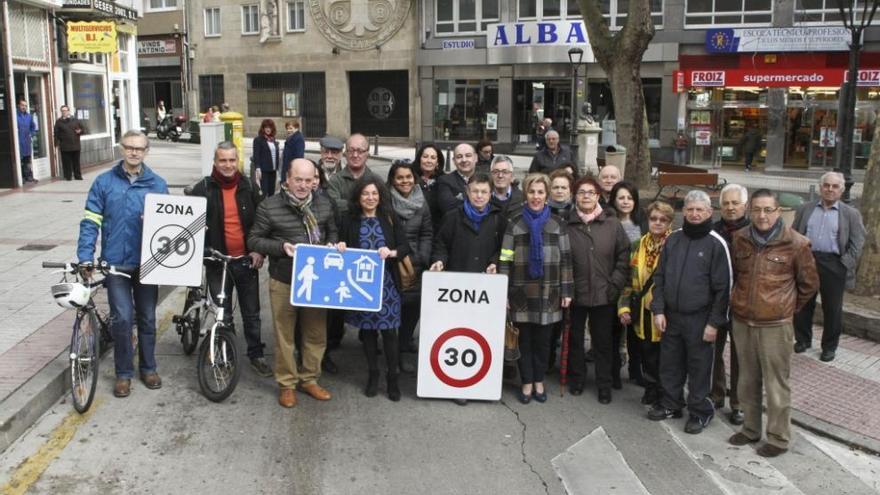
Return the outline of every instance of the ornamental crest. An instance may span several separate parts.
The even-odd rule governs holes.
[[[387,42],[400,28],[406,20],[412,1],[406,0],[309,0],[309,8],[314,23],[320,31],[331,43],[346,50],[361,51],[375,48]]]

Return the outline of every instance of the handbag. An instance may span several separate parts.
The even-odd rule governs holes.
[[[653,278],[654,274],[653,271],[640,292],[631,294],[629,303],[631,319],[631,325],[638,325],[641,320],[643,311],[642,308],[642,300],[651,288],[653,284]]]
[[[519,329],[513,324],[512,320],[508,317],[505,328],[504,360],[508,362],[517,361],[521,355],[518,345],[519,333]]]
[[[415,287],[418,283],[418,276],[409,255],[408,255],[398,261],[397,266],[400,278],[401,290],[406,291]]]

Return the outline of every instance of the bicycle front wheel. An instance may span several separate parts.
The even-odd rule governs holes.
[[[223,328],[218,328],[214,334],[213,343],[213,355],[210,334],[203,339],[198,358],[198,378],[200,387],[204,395],[211,401],[220,402],[224,400],[235,390],[240,374],[240,365],[238,357],[238,351],[234,335],[229,331]]]
[[[79,315],[74,324],[69,354],[70,364],[71,392],[74,408],[81,414],[88,410],[93,400],[98,379],[99,361],[98,339],[100,330],[96,315],[90,311]]]
[[[195,299],[195,290],[188,291],[183,313],[185,320],[178,323],[179,327],[178,330],[185,355],[191,355],[197,347],[201,325],[201,308],[199,307],[192,309],[192,306],[199,303]]]

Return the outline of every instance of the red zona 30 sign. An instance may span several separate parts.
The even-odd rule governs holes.
[[[808,86],[817,87],[839,87],[847,81],[847,71],[843,69],[807,69],[803,70],[793,69],[759,70],[725,69],[727,70],[688,70],[680,72],[685,77],[679,78],[674,78],[682,87],[675,88],[679,92],[686,88],[697,87],[802,87]],[[865,87],[880,87],[880,69],[863,69],[858,72],[857,85]]]

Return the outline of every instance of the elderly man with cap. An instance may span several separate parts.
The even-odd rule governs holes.
[[[342,169],[342,155],[344,144],[342,140],[333,136],[327,135],[319,140],[320,148],[320,154],[319,165],[328,180]]]

